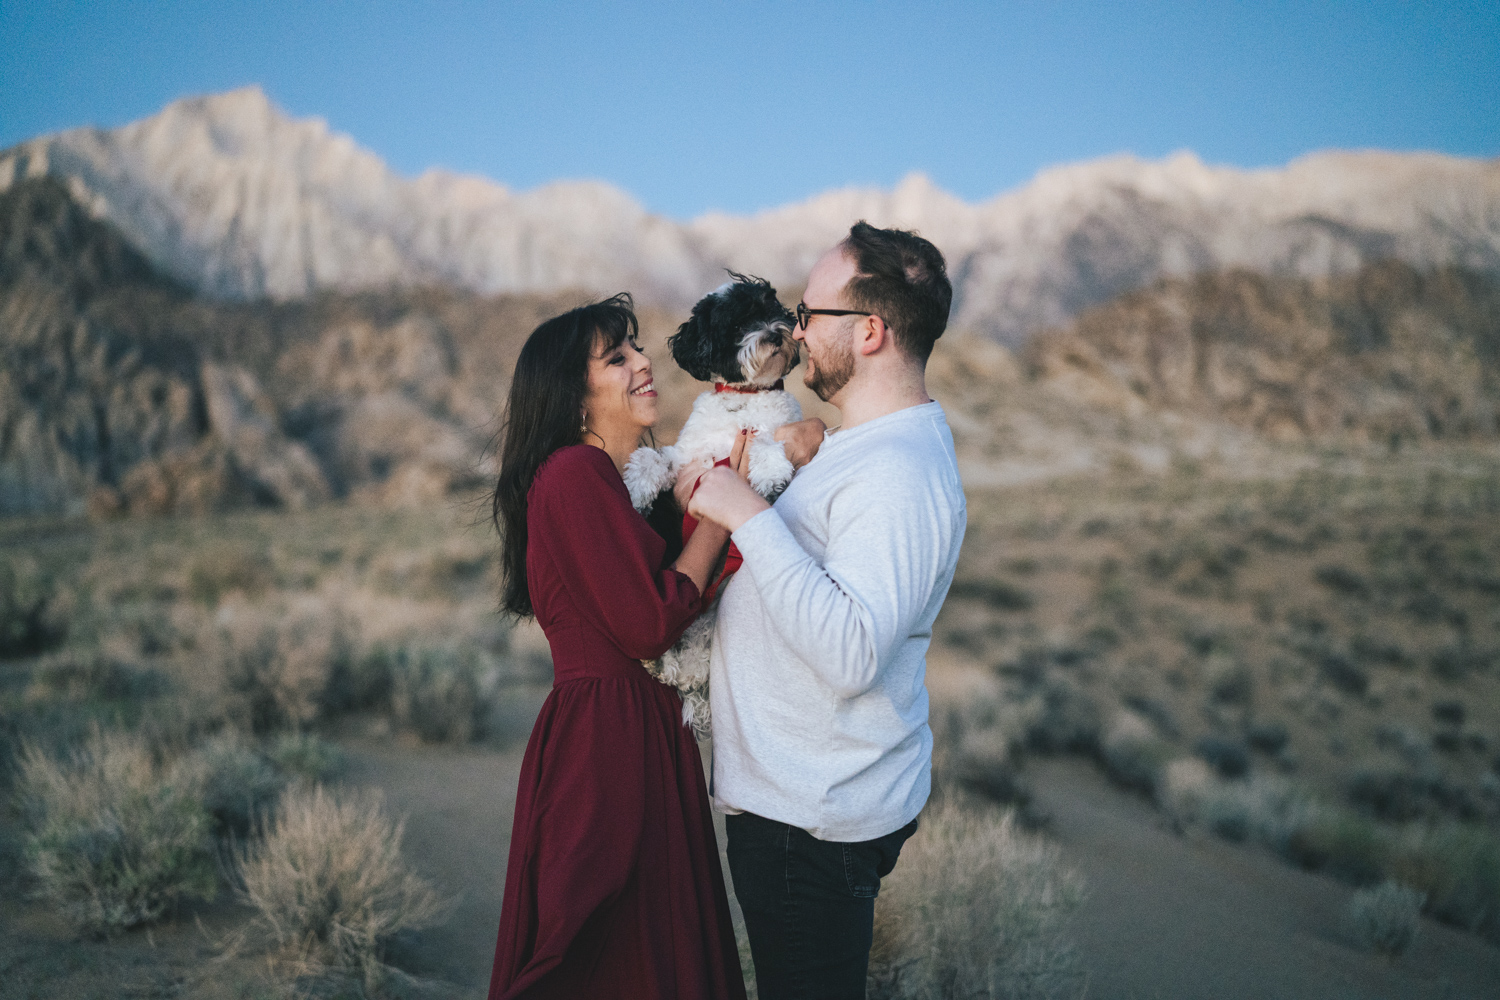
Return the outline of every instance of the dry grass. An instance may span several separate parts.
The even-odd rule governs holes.
[[[1081,879],[1062,865],[1057,847],[1018,830],[1010,813],[968,810],[950,799],[930,806],[892,874],[884,880],[876,908],[875,942],[871,958],[870,997],[918,1000],[968,1000],[972,998],[1047,998],[1079,995],[1079,971],[1074,952],[1065,937],[1067,919],[1082,899]]]
[[[213,897],[217,883],[212,851],[212,819],[202,804],[197,778],[189,768],[162,763],[140,737],[96,730],[85,745],[60,759],[29,746],[21,754],[16,793],[28,830],[25,846],[28,865],[39,894],[53,902],[82,933],[107,934],[163,917],[180,899]]]
[[[44,574],[33,559],[22,559],[7,555],[0,558],[0,658],[33,655],[60,644],[66,634],[66,602],[58,593],[53,581]]]
[[[302,968],[330,967],[358,972],[371,986],[384,976],[383,949],[395,934],[430,926],[442,919],[449,906],[427,882],[413,873],[401,852],[403,821],[389,819],[378,796],[340,795],[315,786],[287,792],[275,813],[261,825],[258,838],[248,843],[234,858],[234,875],[240,897],[257,911],[250,933],[273,947],[280,957]]]
[[[935,629],[940,643],[993,669],[1010,741],[1032,752],[1075,752],[1092,757],[1120,782],[1153,797],[1181,829],[1266,844],[1292,861],[1364,882],[1392,877],[1428,893],[1430,912],[1465,927],[1487,927],[1485,914],[1500,910],[1500,887],[1490,875],[1500,843],[1500,576],[1500,463],[1491,451],[1454,449],[1382,455],[1373,450],[1304,456],[1305,468],[1236,480],[1183,461],[1162,476],[1129,473],[970,494],[970,525],[956,586]],[[1009,761],[996,774],[1012,782]]]
[[[242,729],[258,733],[306,727],[323,714],[333,680],[354,655],[341,610],[320,601],[301,601],[268,604],[233,604],[222,607],[199,644],[208,663],[207,679],[217,688],[209,712]]]
[[[1367,949],[1393,958],[1405,953],[1415,943],[1420,927],[1420,915],[1426,895],[1392,881],[1386,881],[1378,886],[1358,891],[1352,897],[1346,911],[1346,918],[1356,939]]]

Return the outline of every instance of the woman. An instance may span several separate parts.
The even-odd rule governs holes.
[[[522,348],[512,384],[493,516],[503,536],[503,606],[520,617],[534,614],[551,644],[556,678],[527,745],[520,779],[490,998],[743,998],[745,994],[699,754],[676,691],[653,680],[638,663],[666,651],[700,610],[700,596],[728,538],[720,527],[702,522],[669,567],[666,543],[632,507],[620,471],[657,414],[650,362],[636,347],[637,323],[627,294],[550,319],[537,328]],[[745,464],[741,440],[733,462]]]

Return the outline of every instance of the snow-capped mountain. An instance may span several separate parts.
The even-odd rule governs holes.
[[[1156,163],[1123,156],[1046,170],[1026,186],[977,204],[966,203],[913,174],[893,190],[845,189],[752,216],[707,215],[685,224],[650,214],[626,193],[600,182],[561,182],[521,193],[489,180],[434,170],[409,180],[318,119],[292,120],[255,88],[175,102],[153,117],[113,130],[81,128],[31,140],[0,154],[0,191],[21,178],[51,173],[98,217],[111,221],[160,268],[208,296],[293,298],[315,291],[443,281],[484,293],[628,289],[647,301],[686,304],[720,282],[724,267],[759,274],[782,286],[801,284],[813,260],[857,219],[918,229],[945,251],[956,290],[954,324],[1012,343],[1158,277],[1232,268],[1303,277],[1347,273],[1372,260],[1394,257],[1422,268],[1450,264],[1500,274],[1500,163],[1425,154],[1338,151],[1307,156],[1280,170],[1245,171],[1207,166],[1187,152]]]

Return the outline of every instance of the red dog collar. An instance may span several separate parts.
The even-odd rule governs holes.
[[[784,380],[779,380],[771,387],[737,387],[715,382],[713,389],[715,393],[729,392],[745,394],[752,394],[767,391],[780,391],[784,389]]]

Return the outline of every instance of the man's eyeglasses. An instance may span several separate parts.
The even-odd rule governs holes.
[[[810,318],[815,315],[843,316],[852,315],[872,316],[876,313],[866,311],[829,309],[813,309],[806,306],[804,302],[799,302],[796,308],[796,318],[800,329],[806,331]]]

